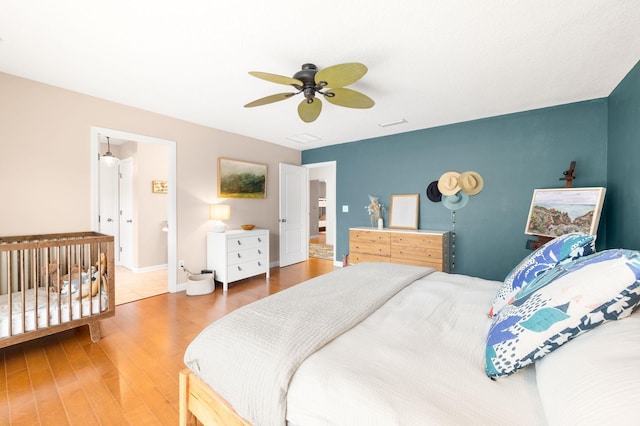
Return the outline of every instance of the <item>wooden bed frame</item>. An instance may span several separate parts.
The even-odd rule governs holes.
[[[226,401],[190,370],[186,368],[179,372],[179,426],[187,426],[191,414],[201,423],[205,425],[244,426],[249,426],[252,424],[240,416],[236,412]]]
[[[100,338],[99,320],[115,315],[115,288],[114,237],[92,232],[79,232],[75,233],[0,237],[0,295],[7,295],[8,315],[7,319],[9,336],[0,338],[0,348],[9,346],[85,325],[89,326],[91,340],[96,343]],[[25,292],[32,290],[37,294],[46,294],[47,312],[50,312],[51,292],[57,292],[59,305],[63,297],[68,297],[69,321],[61,322],[61,306],[58,306],[58,324],[52,325],[50,314],[46,318],[46,326],[40,326],[37,319],[33,330],[23,331],[26,327],[26,317],[33,314],[27,311],[25,304]],[[73,281],[73,275],[80,277],[77,267],[91,274],[92,265],[96,267],[99,283],[97,292],[99,307],[99,313],[93,313],[92,302],[89,300],[89,313],[82,308],[82,298],[92,296],[83,292],[82,285],[73,297],[70,291],[61,295],[61,283],[64,279],[64,274],[71,274],[69,281]],[[13,333],[13,317],[16,313],[21,316],[23,332]],[[73,319],[72,298],[79,298],[81,316]],[[11,301],[14,296],[21,299],[21,311],[16,312]],[[103,310],[101,291],[107,291],[107,305]],[[106,266],[100,263],[102,253],[106,256]],[[36,304],[36,308],[45,308]]]

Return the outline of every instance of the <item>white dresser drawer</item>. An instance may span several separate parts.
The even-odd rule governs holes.
[[[227,250],[230,252],[240,250],[264,246],[265,239],[263,235],[259,235],[255,236],[245,236],[230,238],[228,240]]]
[[[228,273],[228,278],[229,282],[231,282],[246,278],[266,272],[267,268],[266,264],[264,260],[255,260],[246,262],[232,265],[229,266]]]
[[[256,247],[230,252],[228,254],[228,265],[233,265],[259,259],[262,260],[265,258],[265,251],[263,247]]]

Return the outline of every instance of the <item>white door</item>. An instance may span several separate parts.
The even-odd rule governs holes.
[[[120,265],[130,269],[133,269],[133,251],[134,231],[133,214],[134,210],[133,185],[133,161],[130,157],[120,162],[120,181],[119,185],[120,193],[120,214],[119,218],[120,234],[120,241],[119,251]]]
[[[114,241],[115,247],[118,247],[118,220],[119,216],[118,211],[119,207],[118,198],[118,166],[106,166],[104,162],[99,161],[99,213],[100,217],[99,222],[99,232],[106,235],[114,236]]]
[[[279,169],[280,174],[279,185],[280,202],[279,207],[279,222],[280,246],[279,259],[281,267],[308,260],[308,209],[309,203],[308,190],[309,190],[307,169],[303,167],[285,164],[281,163]]]

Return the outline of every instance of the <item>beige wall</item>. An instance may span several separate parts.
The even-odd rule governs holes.
[[[271,261],[277,261],[278,254],[278,162],[300,165],[302,155],[299,151],[175,119],[62,89],[0,73],[0,178],[2,197],[0,208],[0,235],[20,235],[82,231],[91,230],[91,148],[90,127],[94,126],[176,141],[177,161],[177,258],[184,259],[188,269],[197,270],[206,267],[206,231],[212,228],[208,218],[208,204],[217,201],[217,158],[221,156],[268,164],[267,200],[226,200],[232,207],[232,218],[227,224],[233,229],[244,223],[252,223],[271,230]],[[183,282],[186,277],[179,271],[177,282]]]

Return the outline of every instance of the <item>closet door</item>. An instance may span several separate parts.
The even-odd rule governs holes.
[[[100,162],[99,191],[100,191],[99,202],[100,217],[99,226],[99,232],[108,235],[114,236],[114,241],[115,247],[118,247],[118,220],[119,216],[118,211],[119,207],[118,172],[118,166],[106,166],[104,162]],[[116,251],[116,261],[117,259],[117,249]]]

